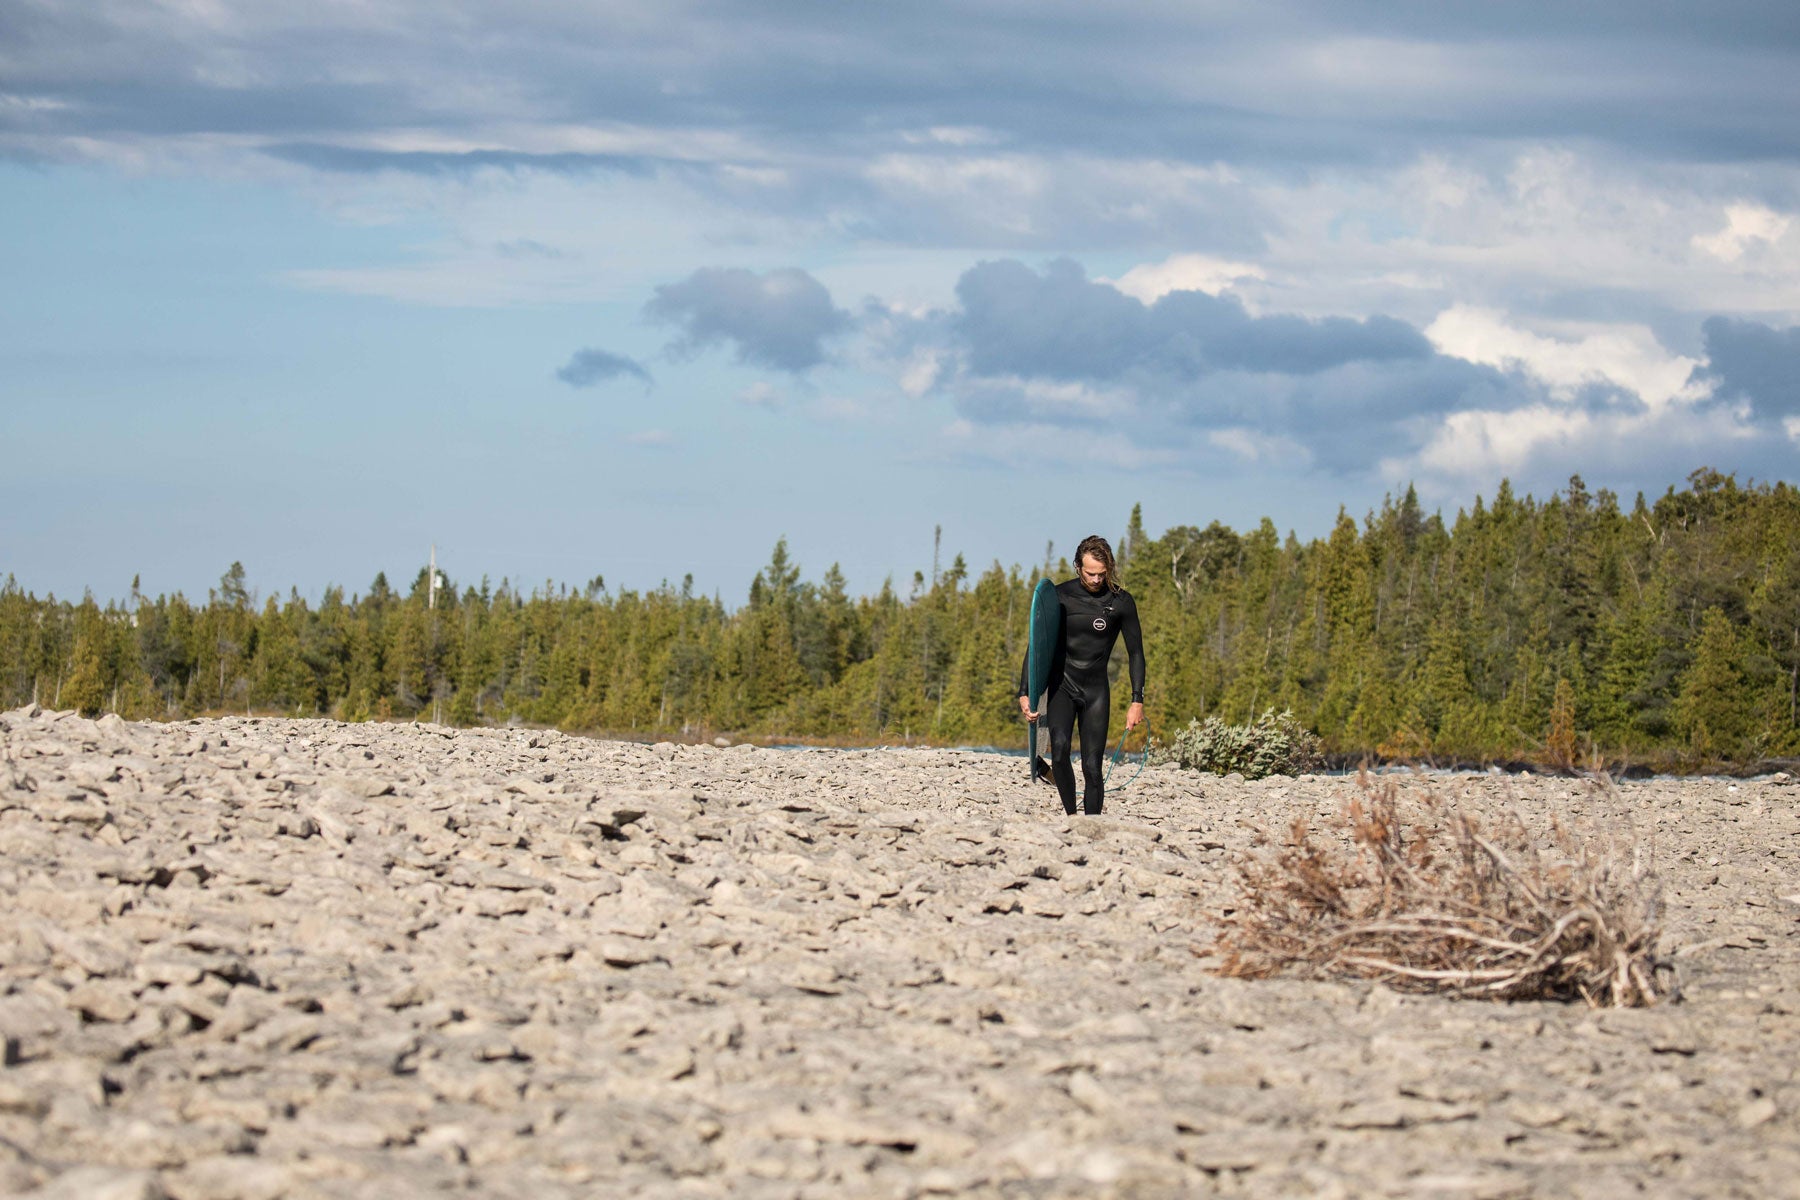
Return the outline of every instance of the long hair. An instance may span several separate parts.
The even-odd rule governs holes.
[[[1079,572],[1084,556],[1093,556],[1102,563],[1105,569],[1107,586],[1113,592],[1121,592],[1122,586],[1119,571],[1113,552],[1107,540],[1099,535],[1090,535],[1082,540],[1077,546],[1074,562]]]

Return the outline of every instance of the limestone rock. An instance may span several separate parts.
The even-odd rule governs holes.
[[[1782,781],[1633,781],[1611,792],[1497,775],[1430,782],[1471,799],[1552,804],[1559,819],[1601,818],[1654,837],[1685,1004],[1597,1018],[1567,1006],[1481,1005],[1344,984],[1218,978],[1206,950],[1239,885],[1231,864],[1260,834],[1336,811],[1356,783],[1324,776],[1250,784],[1154,768],[1110,796],[1104,815],[1069,818],[1013,757],[935,750],[824,751],[598,742],[549,732],[233,718],[155,726],[25,708],[0,715],[0,879],[9,903],[0,938],[0,1190],[54,1196],[213,1198],[399,1195],[1032,1195],[1047,1196],[1556,1194],[1580,1161],[1584,1189],[1611,1194],[1784,1194],[1795,1176],[1791,1068],[1800,1051],[1800,959],[1788,862],[1800,820]]]

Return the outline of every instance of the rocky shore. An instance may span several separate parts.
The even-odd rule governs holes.
[[[1560,778],[1455,777],[1428,786],[1541,814],[1626,820],[1655,855],[1684,1001],[1639,1011],[1408,997],[1372,984],[1223,980],[1206,971],[1213,923],[1237,894],[1231,863],[1263,831],[1333,814],[1357,784],[1341,778],[1222,780],[1154,767],[1110,800],[1107,816],[1069,818],[1014,757],[941,750],[799,751],[607,743],[547,733],[238,718],[156,726],[27,709],[0,715],[0,1193],[112,1200],[349,1197],[1343,1196],[1800,1195],[1800,790],[1783,781],[1630,781],[1610,790]]]

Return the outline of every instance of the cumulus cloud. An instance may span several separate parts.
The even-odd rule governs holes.
[[[80,0],[0,15],[0,156],[203,173],[240,171],[298,186],[346,224],[406,229],[399,251],[288,271],[290,282],[430,304],[619,302],[737,245],[760,263],[830,261],[832,289],[853,296],[889,271],[937,272],[928,314],[866,304],[853,316],[805,269],[712,268],[656,288],[645,314],[673,329],[675,357],[723,347],[746,365],[799,375],[823,366],[849,337],[915,405],[943,402],[968,426],[1058,431],[1104,422],[1123,445],[1193,448],[1251,463],[1303,458],[1331,471],[1376,461],[1452,473],[1655,436],[1731,438],[1745,417],[1767,434],[1800,418],[1795,386],[1800,138],[1790,113],[1797,18],[1778,3],[1715,13],[1618,1],[1514,6],[1173,6],[1123,0],[1097,25],[1079,5],[1028,9],[1000,0],[971,0],[959,13],[987,36],[945,39],[934,7],[862,8],[829,28],[804,6],[680,6],[619,17],[616,8],[460,3],[450,25],[424,0],[285,11],[233,0],[136,8]],[[576,388],[651,375],[635,360],[588,348],[556,373]],[[970,245],[1000,256],[1091,255],[1116,277],[1091,278],[1075,262],[999,258],[961,272]],[[817,410],[760,384],[739,398],[796,414]]]
[[[688,355],[724,342],[733,345],[738,361],[798,373],[818,365],[825,357],[824,343],[850,326],[850,315],[834,306],[828,290],[806,271],[794,268],[778,269],[759,274],[744,268],[708,268],[698,270],[681,282],[660,286],[645,310],[650,318],[680,327],[682,334],[669,348],[673,354]]]
[[[1635,479],[1649,462],[1684,474],[1677,460],[1698,453],[1739,462],[1756,446],[1749,429],[1710,397],[1735,397],[1769,418],[1800,415],[1800,332],[1716,320],[1706,326],[1710,364],[1669,350],[1647,324],[1533,317],[1469,305],[1446,307],[1424,331],[1398,318],[1252,313],[1235,295],[1155,287],[1148,303],[1062,259],[1037,269],[1014,260],[993,260],[964,271],[950,309],[922,314],[872,310],[863,327],[881,339],[896,375],[950,401],[964,443],[980,429],[994,430],[997,442],[1034,444],[1060,428],[1078,444],[1104,437],[1113,461],[1201,470],[1282,470],[1431,483],[1446,495],[1507,476],[1530,482],[1545,470],[1580,471],[1582,455]]]
[[[1116,377],[1143,357],[1151,339],[1142,304],[1106,285],[1088,281],[1080,265],[1065,258],[1050,264],[1042,274],[1021,262],[1009,259],[982,263],[964,273],[955,290],[962,309],[953,319],[953,328],[967,356],[970,372],[979,376],[1033,375],[1064,379]]]
[[[1471,489],[1488,490],[1503,477],[1522,487],[1554,487],[1573,473],[1645,486],[1679,479],[1700,463],[1730,463],[1736,469],[1763,476],[1791,473],[1792,447],[1755,431],[1718,406],[1676,404],[1660,410],[1610,411],[1576,410],[1555,402],[1502,409],[1474,409],[1448,415],[1417,454],[1395,455],[1381,463],[1380,475],[1394,483],[1417,482],[1424,496],[1463,502]]]
[[[1432,349],[1416,329],[1388,317],[1311,319],[1291,315],[1251,316],[1237,299],[1192,291],[1168,292],[1149,306],[1109,284],[1088,280],[1080,265],[1063,258],[1040,273],[1014,259],[983,263],[965,273],[956,289],[962,308],[952,324],[965,350],[969,369],[976,375],[1018,374],[1067,379],[1115,379],[1128,372],[1155,372],[1190,381],[1220,369],[1306,374],[1357,361],[1426,358]]]
[[[1357,361],[1411,359],[1429,356],[1432,348],[1415,329],[1389,317],[1312,319],[1291,315],[1252,316],[1236,298],[1186,290],[1168,292],[1148,306],[1108,284],[1087,280],[1080,266],[1066,259],[1052,263],[1041,274],[1017,261],[985,262],[965,273],[956,291],[964,309],[956,324],[967,348],[970,366],[977,374],[1028,373],[1067,378],[1114,378],[1128,370],[1148,370],[1190,380],[1218,370],[1272,371],[1287,374],[1311,373]]]
[[[622,377],[636,379],[647,387],[651,386],[653,381],[648,371],[634,359],[595,348],[584,348],[574,353],[566,364],[557,370],[556,377],[570,386],[580,388],[590,387]]]
[[[1237,446],[1249,445],[1242,436],[1250,430],[1262,435],[1266,462],[1269,447],[1289,443],[1306,448],[1309,464],[1343,476],[1372,472],[1383,459],[1409,454],[1425,443],[1447,415],[1474,406],[1515,409],[1542,394],[1514,376],[1442,356],[1430,355],[1412,360],[1349,362],[1321,372],[1294,374],[1272,371],[1222,373],[1182,393],[1173,405],[1173,416],[1186,428],[1205,434],[1212,445],[1227,445],[1210,436],[1220,430],[1238,430]]]
[[[1724,262],[1731,263],[1741,258],[1748,247],[1757,242],[1773,243],[1782,238],[1791,225],[1791,219],[1760,205],[1733,204],[1726,209],[1726,227],[1711,235],[1696,234],[1692,239],[1694,245]]]
[[[1698,360],[1668,352],[1646,326],[1618,324],[1597,328],[1584,326],[1559,337],[1526,330],[1502,313],[1456,304],[1438,316],[1423,332],[1440,353],[1506,370],[1522,370],[1543,383],[1554,397],[1566,401],[1597,385],[1626,390],[1654,408],[1680,398],[1697,399],[1689,384]]]
[[[1290,314],[1251,314],[1238,299],[1189,289],[1161,290],[1149,304],[1085,273],[1079,264],[1065,258],[1036,269],[1012,259],[983,262],[961,275],[953,310],[912,315],[883,310],[866,313],[863,328],[879,339],[907,394],[942,394],[968,428],[1004,428],[1009,438],[1024,430],[1066,429],[1086,440],[1100,432],[1140,447],[1143,464],[1185,454],[1192,460],[1318,466],[1339,473],[1373,471],[1384,458],[1425,445],[1444,415],[1471,408],[1516,408],[1542,398],[1544,389],[1514,371],[1438,353],[1419,330],[1393,317],[1306,317]]]
[[[1116,280],[1101,278],[1099,282],[1110,284],[1119,291],[1146,304],[1152,304],[1169,293],[1179,291],[1197,291],[1217,296],[1241,280],[1266,278],[1266,272],[1256,264],[1231,261],[1201,254],[1180,254],[1157,263],[1141,264],[1127,271]]]

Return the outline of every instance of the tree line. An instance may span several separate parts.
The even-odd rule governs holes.
[[[1412,488],[1357,520],[1342,510],[1328,536],[1303,542],[1264,519],[1254,530],[1178,525],[1150,538],[1135,507],[1117,551],[1143,620],[1152,719],[1165,731],[1208,714],[1243,722],[1267,709],[1290,710],[1338,754],[1438,761],[1647,761],[1673,767],[1746,762],[1800,752],[1800,490],[1786,483],[1745,483],[1705,467],[1652,503],[1589,490],[1578,476],[1542,502],[1502,485],[1450,519],[1423,510]],[[835,564],[810,582],[781,540],[736,609],[682,585],[611,592],[599,576],[583,587],[433,586],[426,568],[401,592],[380,575],[361,595],[328,586],[316,604],[295,592],[257,604],[235,563],[201,604],[180,594],[69,602],[0,584],[0,700],[151,719],[231,712],[496,724],[515,721],[638,737],[741,735],[848,742],[1013,745],[1021,736],[1015,696],[1030,589],[1039,571],[994,564],[976,577],[963,561],[854,598]],[[1060,580],[1073,571],[1065,561],[1043,566]]]

